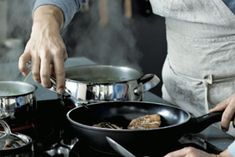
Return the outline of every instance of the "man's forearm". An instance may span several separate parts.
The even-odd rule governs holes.
[[[38,8],[46,5],[51,6],[53,6],[59,8],[61,10],[63,17],[63,27],[65,27],[69,24],[73,17],[76,12],[78,11],[83,0],[36,0],[33,8],[33,12],[35,12]]]
[[[63,14],[61,9],[55,6],[51,5],[44,5],[39,7],[34,11],[33,16],[33,24],[41,23],[44,22],[49,24],[52,25],[59,30],[62,28],[64,19]]]

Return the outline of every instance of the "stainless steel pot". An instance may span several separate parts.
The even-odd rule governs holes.
[[[18,156],[30,157],[32,156],[32,152],[33,144],[32,146],[33,141],[32,141],[31,137],[28,136],[23,134],[17,133],[12,133],[10,128],[7,123],[3,120],[0,120],[0,125],[3,127],[4,131],[0,131],[0,156],[5,157],[16,157]]]
[[[22,119],[26,119],[33,114],[32,111],[36,110],[36,101],[35,92],[36,88],[35,86],[25,82],[17,81],[0,81],[0,119],[10,118],[11,119],[18,119],[16,118]]]
[[[70,67],[66,69],[66,88],[68,93],[74,98],[81,101],[81,102],[85,101],[89,102],[106,101],[125,101],[138,100],[142,100],[143,96],[143,93],[149,90],[157,85],[160,81],[158,77],[154,74],[146,74],[144,75],[138,71],[132,68],[128,67],[119,66],[103,65],[86,65],[84,66],[78,66]]]

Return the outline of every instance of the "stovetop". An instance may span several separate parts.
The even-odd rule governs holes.
[[[66,118],[66,114],[70,109],[74,107],[73,104],[62,105],[59,99],[53,100],[42,100],[37,102],[38,109],[33,120],[33,127],[29,127],[11,128],[14,129],[21,133],[25,134],[33,138],[33,151],[24,152],[23,156],[36,157],[69,157],[98,156],[106,157],[117,156],[117,157],[121,155],[117,154],[107,154],[103,152],[100,152],[86,145],[81,141],[75,137]],[[226,134],[217,128],[211,126],[207,129],[210,133],[209,135],[207,131],[197,134],[189,134],[184,136],[178,141],[172,145],[171,149],[165,151],[165,153],[181,148],[185,146],[193,146],[211,153],[217,153],[224,149],[229,143],[233,141],[232,137]],[[225,145],[219,145],[215,141],[219,140]],[[220,139],[216,139],[217,136]],[[153,98],[150,100],[154,100]]]
[[[16,127],[15,131],[28,135],[33,138],[33,151],[24,152],[17,156],[22,157],[70,157],[97,156],[95,157],[103,156],[101,157],[110,156],[109,154],[103,154],[100,152],[95,151],[88,146],[83,144],[79,139],[75,138],[72,132],[69,124],[65,117],[68,110],[75,106],[71,105],[63,106],[57,98],[56,94],[44,88],[35,82],[30,75],[26,81],[26,82],[31,83],[37,86],[36,95],[38,102],[38,107],[37,112],[33,123],[29,123]],[[186,135],[174,144],[172,144],[172,150],[180,148],[186,146],[192,146],[197,147],[208,152],[212,152],[214,153],[219,152],[226,148],[234,139],[234,138],[221,131],[221,130],[213,126],[210,126],[201,133],[192,135],[193,134]],[[95,64],[94,62],[88,59],[83,57],[77,58],[69,58],[66,62],[65,66],[67,67],[76,65]],[[144,101],[148,101],[160,103],[166,103],[161,98],[149,92],[144,93]],[[111,156],[119,156],[118,154],[112,155]]]

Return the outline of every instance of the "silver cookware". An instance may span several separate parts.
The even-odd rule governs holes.
[[[4,120],[0,120],[0,124],[3,129],[3,131],[0,131],[0,156],[7,157],[24,157],[31,157],[32,155],[32,147],[33,149],[32,141],[31,137],[28,136],[20,133],[13,133],[8,125]]]
[[[135,155],[133,154],[128,150],[121,145],[111,138],[107,136],[106,135],[106,139],[111,147],[118,153],[124,157],[135,157]]]
[[[0,119],[10,118],[11,119],[18,119],[16,118],[22,119],[26,119],[34,113],[31,112],[35,111],[36,107],[36,101],[35,92],[36,88],[35,86],[25,82],[19,81],[0,81]]]
[[[143,74],[135,69],[128,67],[121,66],[103,65],[84,65],[82,66],[76,66],[70,67],[66,69],[66,93],[70,94],[74,98],[75,98],[81,102],[85,102],[110,101],[121,101],[142,100],[143,98],[143,93],[149,90],[157,85],[160,81],[158,77],[154,74]]]

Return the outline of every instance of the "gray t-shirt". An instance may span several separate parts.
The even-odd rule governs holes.
[[[33,6],[33,11],[38,7],[42,5],[54,5],[58,7],[62,10],[64,17],[64,27],[66,27],[72,19],[74,15],[79,9],[83,0],[35,0],[34,7]]]

